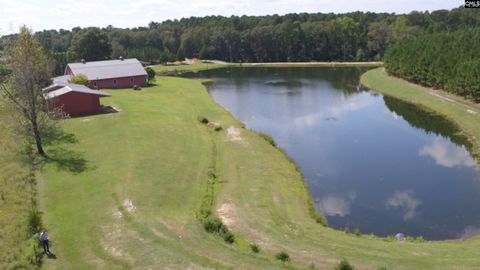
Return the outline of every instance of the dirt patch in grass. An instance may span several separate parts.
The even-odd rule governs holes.
[[[130,255],[125,252],[122,247],[122,240],[125,236],[125,232],[123,231],[121,226],[117,224],[113,224],[113,225],[108,227],[104,229],[105,232],[102,239],[100,241],[101,245],[105,252],[114,257],[120,258],[124,259],[128,261],[133,261]]]
[[[217,213],[220,218],[224,224],[228,227],[230,227],[234,225],[235,221],[235,207],[233,203],[224,203],[217,209]]]
[[[241,135],[241,131],[240,128],[234,127],[235,126],[230,126],[227,130],[227,140],[230,141],[243,141],[243,138],[239,135]]]
[[[135,212],[136,211],[136,207],[133,203],[132,200],[127,198],[123,202],[123,206],[127,212],[131,214]]]
[[[122,212],[117,209],[113,209],[112,213],[115,218],[117,219],[121,219],[123,216]]]

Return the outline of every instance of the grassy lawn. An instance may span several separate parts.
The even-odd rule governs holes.
[[[371,236],[356,236],[320,226],[310,216],[308,210],[309,195],[301,176],[283,154],[255,133],[243,128],[241,124],[211,99],[199,81],[170,77],[158,77],[157,85],[140,91],[124,90],[111,90],[112,97],[102,102],[120,109],[119,113],[69,119],[64,126],[65,134],[74,134],[75,138],[49,147],[48,151],[57,160],[43,166],[40,182],[40,202],[53,244],[52,250],[58,258],[45,261],[44,269],[240,269],[308,268],[312,264],[321,269],[332,269],[342,258],[346,258],[359,269],[376,269],[382,265],[392,269],[476,269],[480,264],[480,239],[418,243],[389,241]],[[214,162],[218,179],[214,187],[214,212],[235,233],[237,241],[231,245],[225,243],[220,237],[206,233],[196,218],[207,190],[207,175]],[[216,132],[198,122],[197,116],[203,116],[222,125],[224,130]],[[274,254],[285,249],[293,260],[284,264],[274,258]],[[261,250],[257,255],[250,251],[249,243],[258,244]]]
[[[433,90],[418,86],[403,80],[389,76],[383,68],[377,68],[369,71],[362,75],[361,79],[361,83],[367,87],[375,90],[383,94],[395,97],[411,103],[419,105],[427,109],[432,110],[446,117],[456,123],[469,139],[472,145],[471,153],[480,159],[480,105],[474,104],[459,97],[442,92],[434,91]]]

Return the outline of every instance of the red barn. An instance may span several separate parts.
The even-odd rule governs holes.
[[[42,90],[43,92],[49,108],[56,108],[62,106],[65,113],[72,115],[81,115],[101,112],[102,108],[100,104],[100,98],[111,96],[111,95],[101,91],[91,89],[83,85],[71,84],[54,84]]]
[[[134,85],[145,86],[148,84],[148,79],[146,71],[138,60],[134,58],[130,59],[124,59],[122,58],[118,60],[95,61],[89,62],[83,61],[79,63],[72,63],[68,64],[65,70],[65,75],[75,76],[74,75],[82,74],[86,76],[90,83],[89,87],[98,89],[103,88],[124,88],[133,87]]]

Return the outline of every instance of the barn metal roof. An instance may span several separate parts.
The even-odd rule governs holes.
[[[69,67],[74,75],[82,74],[86,75],[89,80],[109,79],[125,77],[139,76],[143,75],[147,75],[146,71],[138,60],[134,58],[129,59],[117,60],[97,61],[81,63],[71,63],[66,67]]]
[[[60,84],[68,84],[68,81],[74,76],[70,75],[63,75],[61,76],[53,77],[52,79],[53,83]]]
[[[94,90],[87,87],[83,85],[73,84],[68,84],[63,87],[59,89],[49,92],[45,94],[44,95],[46,99],[51,99],[68,93],[73,92],[89,94],[97,95],[101,97],[108,97],[112,95],[99,90]]]

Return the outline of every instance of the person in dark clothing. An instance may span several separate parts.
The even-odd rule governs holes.
[[[46,230],[40,233],[40,241],[44,250],[46,254],[48,254],[50,253],[49,246],[48,234]]]

